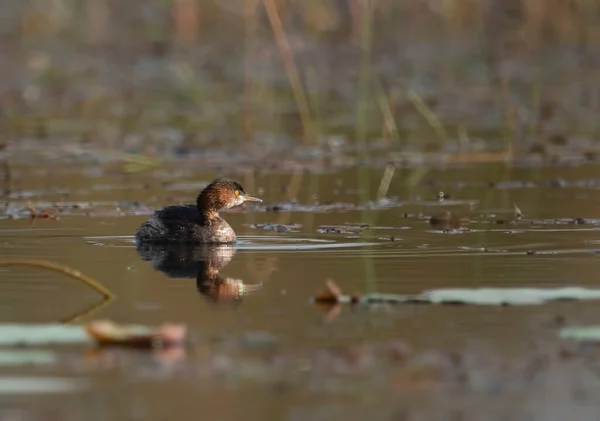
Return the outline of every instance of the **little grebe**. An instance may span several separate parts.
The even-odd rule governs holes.
[[[169,206],[155,212],[151,218],[140,226],[135,234],[137,242],[182,242],[205,243],[232,243],[236,241],[235,233],[228,223],[220,217],[218,211],[240,205],[247,201],[261,202],[262,200],[245,193],[243,188],[238,182],[222,177],[215,180],[202,190],[197,198],[196,205],[175,205]]]

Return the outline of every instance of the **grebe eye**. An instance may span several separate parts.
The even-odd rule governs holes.
[[[235,190],[234,193],[235,195],[239,195],[239,191],[237,190]]]

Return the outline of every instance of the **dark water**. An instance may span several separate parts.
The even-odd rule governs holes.
[[[402,387],[386,365],[375,360],[367,370],[358,370],[362,356],[345,370],[346,357],[323,357],[336,349],[341,350],[401,341],[417,351],[459,349],[477,359],[502,359],[518,365],[538,343],[557,343],[556,318],[567,323],[595,323],[600,315],[596,302],[560,302],[538,306],[510,307],[391,305],[341,308],[339,313],[313,305],[310,299],[332,278],[347,292],[417,293],[427,289],[448,287],[597,286],[600,245],[598,167],[588,166],[539,169],[477,166],[431,170],[411,185],[417,170],[396,169],[384,201],[375,200],[383,169],[365,168],[320,174],[310,173],[237,175],[247,190],[264,198],[266,207],[224,213],[241,242],[218,261],[221,277],[240,280],[252,289],[239,300],[216,301],[197,287],[197,274],[208,269],[188,254],[147,255],[153,262],[142,260],[131,236],[150,208],[193,199],[196,189],[216,175],[189,170],[173,188],[161,182],[161,171],[123,176],[104,168],[86,177],[74,165],[40,178],[35,168],[16,168],[17,186],[8,207],[13,210],[25,207],[24,193],[31,192],[31,202],[41,207],[56,201],[86,203],[89,210],[64,212],[58,220],[0,219],[0,246],[2,257],[46,259],[78,269],[115,292],[117,299],[92,314],[83,314],[99,300],[94,292],[58,274],[30,268],[2,268],[0,310],[2,322],[54,322],[83,315],[82,321],[104,317],[125,323],[159,324],[166,321],[187,323],[192,341],[184,357],[82,347],[45,347],[59,357],[55,364],[3,369],[4,375],[69,378],[83,382],[71,392],[0,394],[0,419],[136,419],[159,420],[200,417],[217,420],[250,419],[386,419],[562,419],[563,411],[580,414],[579,419],[595,419],[597,380],[585,380],[580,369],[549,369],[542,381],[520,388],[484,371],[492,366],[474,369],[470,389],[461,393],[433,387]],[[428,217],[448,210],[472,219],[468,232],[444,232],[430,227]],[[258,224],[292,225],[291,233],[264,230]],[[280,211],[291,199],[297,199],[296,211],[273,212],[275,203]],[[525,217],[517,223],[511,223],[516,203]],[[437,198],[440,190],[452,197],[441,202]],[[555,410],[545,404],[553,395]]]

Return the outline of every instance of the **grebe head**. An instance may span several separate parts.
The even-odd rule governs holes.
[[[233,180],[224,177],[220,177],[210,183],[199,195],[197,201],[198,210],[205,212],[217,212],[221,210],[241,205],[245,202],[262,202],[262,200],[246,193],[241,184]]]

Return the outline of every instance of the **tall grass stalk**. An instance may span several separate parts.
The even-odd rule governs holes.
[[[395,171],[395,166],[391,165],[387,165],[384,171],[378,188],[377,195],[377,199],[378,201],[386,197],[389,187]]]
[[[440,141],[444,141],[448,140],[448,135],[446,130],[440,121],[430,108],[426,104],[415,91],[411,91],[408,95],[409,100],[411,101],[419,113],[426,119],[428,123],[436,133],[440,139]]]
[[[318,83],[317,82],[317,74],[313,66],[308,67],[306,74],[307,85],[309,96],[309,101],[311,109],[311,115],[314,115],[313,126],[316,133],[322,133],[322,125],[320,108]]]
[[[362,2],[361,39],[362,59],[361,57],[358,91],[356,134],[358,144],[360,159],[366,158],[367,114],[370,107],[369,88],[371,85],[371,60],[373,5],[373,0],[366,0]],[[373,292],[377,290],[376,275],[374,267],[373,256],[369,253],[363,258],[365,286],[367,291]],[[364,166],[360,166],[357,173],[359,190],[361,191],[361,202],[366,202],[371,195],[368,169]],[[362,219],[361,223],[373,224],[374,219],[367,210],[361,212]]]
[[[382,134],[385,140],[389,140],[390,138],[394,141],[399,142],[400,138],[394,117],[394,111],[393,104],[395,104],[396,96],[398,91],[393,89],[389,97],[385,94],[382,84],[378,78],[373,78],[375,92],[382,115]]]

